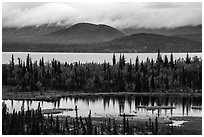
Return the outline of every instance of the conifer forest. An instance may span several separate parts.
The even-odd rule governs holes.
[[[158,49],[158,53],[156,61],[147,57],[146,61],[140,61],[136,55],[136,61],[132,62],[131,60],[127,61],[122,53],[119,60],[116,60],[115,56],[113,53],[112,62],[96,63],[87,63],[83,64],[79,62],[72,63],[62,62],[58,61],[53,58],[51,62],[47,62],[42,58],[38,61],[33,62],[31,56],[27,55],[26,61],[22,61],[19,57],[17,65],[14,62],[14,58],[13,54],[9,64],[2,64],[2,84],[6,86],[11,86],[11,90],[15,92],[18,91],[26,91],[33,92],[38,91],[45,92],[48,90],[59,90],[67,92],[72,91],[76,92],[80,91],[87,92],[133,92],[140,93],[142,92],[149,93],[161,91],[162,92],[201,92],[202,88],[202,59],[195,56],[190,58],[187,53],[185,59],[181,59],[174,60],[172,53],[170,57],[170,61],[166,55],[162,58]]]

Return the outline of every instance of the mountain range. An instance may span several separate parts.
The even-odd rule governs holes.
[[[18,28],[2,28],[2,52],[29,51],[58,52],[156,52],[158,48],[162,52],[202,52],[202,25],[196,26],[187,26],[169,29],[165,28],[157,29],[134,28],[122,29],[120,30],[107,25],[101,24],[98,25],[89,23],[79,23],[72,26],[58,26],[54,24],[49,25],[33,26]]]
[[[196,26],[187,26],[172,28],[159,28],[155,29],[139,28],[132,28],[122,29],[121,31],[126,34],[129,35],[139,33],[150,33],[164,35],[169,36],[173,36],[180,37],[193,40],[202,42],[202,25],[198,25]]]

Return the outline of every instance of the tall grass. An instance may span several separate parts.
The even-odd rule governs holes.
[[[59,134],[66,135],[120,135],[149,134],[169,134],[173,133],[173,127],[166,127],[164,131],[162,129],[162,133],[159,129],[157,116],[154,123],[151,118],[144,124],[139,124],[134,122],[127,118],[128,117],[123,113],[123,120],[121,121],[109,118],[107,121],[105,120],[98,122],[92,118],[90,110],[88,117],[83,118],[78,116],[78,109],[76,105],[75,109],[76,117],[73,118],[56,116],[51,115],[45,116],[42,113],[40,105],[38,106],[37,110],[31,110],[28,108],[25,112],[23,108],[18,112],[14,110],[13,113],[8,113],[8,109],[5,103],[2,103],[2,131],[3,135],[46,135],[51,134],[55,135]]]

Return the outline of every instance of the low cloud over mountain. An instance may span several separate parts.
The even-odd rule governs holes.
[[[107,2],[109,3],[3,3],[3,7],[2,16],[3,27],[11,27],[34,26],[38,26],[44,24],[50,24],[54,23],[58,25],[71,25],[75,24],[79,22],[89,22],[97,24],[106,24],[114,27],[118,29],[133,28],[160,28],[165,27],[169,28],[190,25],[198,25],[202,23],[202,3],[196,2],[198,3],[189,2],[191,3],[168,3],[166,2],[162,3],[158,2],[154,3],[136,3],[138,2],[130,3],[113,3]]]

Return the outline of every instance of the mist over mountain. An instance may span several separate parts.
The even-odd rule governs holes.
[[[193,26],[197,25],[202,24],[202,2],[98,2],[58,2],[53,3],[49,2],[30,3],[26,2],[16,3],[8,2],[4,2],[2,5],[2,27],[7,27],[38,26],[45,24],[55,23],[60,25],[73,25],[80,22],[90,22],[96,24],[106,24],[114,27],[119,29],[132,28],[172,28],[191,25]]]
[[[59,39],[63,41],[67,41],[69,43],[91,43],[102,42],[111,40],[125,36],[123,33],[116,29],[107,25],[101,25],[103,24],[98,25],[87,23],[78,23],[68,28],[53,32],[47,35],[48,36],[54,37],[55,39]]]
[[[98,25],[87,23],[79,23],[69,27],[66,26],[46,25],[35,27],[34,26],[19,28],[3,28],[3,41],[16,42],[14,41],[23,42],[28,42],[37,43],[35,42],[46,43],[48,42],[53,43],[63,43],[67,44],[74,43],[89,43],[102,42],[111,40],[125,36],[123,33],[116,29],[112,27],[106,25],[102,25],[102,24]]]
[[[198,25],[196,26],[187,26],[171,28],[160,28],[156,29],[140,28],[130,28],[122,29],[121,31],[126,34],[129,35],[139,33],[150,33],[163,35],[170,36],[174,36],[188,39],[197,41],[201,42],[202,40],[202,25]]]
[[[50,25],[34,26],[18,28],[3,28],[2,33],[3,34],[2,39],[3,45],[2,47],[3,51],[47,51],[70,52],[157,52],[158,47],[162,52],[202,52],[202,26],[186,26],[177,28],[169,29],[161,28],[163,29],[147,29],[139,28],[141,29],[118,30],[110,26],[101,24],[97,25],[89,23],[78,23],[72,26],[59,26],[55,24]],[[130,34],[135,33],[137,34]]]
[[[46,24],[47,25],[36,26],[20,27],[7,28],[3,28],[2,31],[5,37],[8,35],[9,37],[9,35],[14,36],[26,36],[24,35],[31,36],[37,36],[46,34],[56,31],[66,28],[66,26],[58,26],[54,24],[50,25]]]
[[[184,26],[180,27],[168,28],[163,28],[165,27],[161,28],[153,29],[148,28],[150,29],[146,28],[131,28],[121,29],[121,31],[128,35],[138,33],[151,33],[165,35],[173,35],[188,34],[193,34],[202,33],[202,25],[198,25],[196,26]]]
[[[194,52],[202,51],[202,46],[201,42],[199,42],[182,38],[170,36],[166,36],[157,34],[145,33],[137,33],[139,34],[134,34],[124,37],[107,42],[102,44],[104,46],[104,50],[111,52],[117,51],[118,52],[157,52],[157,49],[159,49],[163,52],[188,52],[187,50]]]
[[[26,42],[30,43],[43,42],[49,40],[45,38],[44,35],[66,28],[66,26],[58,26],[54,24],[44,24],[46,25],[36,26],[20,27],[20,28],[15,27],[11,28],[3,28],[2,31],[2,41],[5,42]]]

